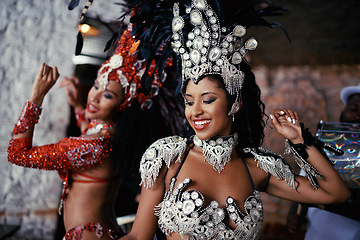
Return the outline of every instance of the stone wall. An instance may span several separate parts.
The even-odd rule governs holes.
[[[28,169],[13,165],[7,162],[7,147],[13,126],[18,117],[23,106],[30,94],[33,81],[39,69],[42,62],[58,66],[61,81],[62,76],[70,76],[73,72],[73,66],[72,59],[75,49],[77,31],[76,27],[81,10],[87,1],[80,1],[80,6],[72,11],[67,11],[68,0],[56,0],[52,1],[36,0],[21,1],[15,0],[0,0],[0,87],[1,91],[0,98],[1,105],[0,110],[0,174],[1,178],[0,195],[0,224],[20,224],[21,228],[12,239],[54,239],[53,235],[57,225],[57,209],[60,197],[62,184],[56,172]],[[69,119],[69,108],[64,90],[55,86],[46,97],[43,104],[43,113],[36,127],[33,145],[41,145],[58,141],[65,136],[65,132]],[[121,7],[113,3],[120,1],[110,1],[95,1],[91,9],[93,15],[98,15],[104,20],[115,20],[121,13]]]

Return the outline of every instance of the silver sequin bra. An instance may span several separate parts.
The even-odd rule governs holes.
[[[161,230],[167,235],[174,233],[180,233],[182,238],[191,240],[200,239],[247,239],[245,240],[257,239],[260,233],[263,219],[263,208],[258,191],[254,190],[254,195],[247,198],[244,203],[245,214],[240,211],[236,205],[233,198],[228,197],[226,201],[226,211],[229,217],[236,225],[236,229],[230,229],[223,221],[225,218],[225,210],[219,206],[218,201],[212,201],[207,207],[203,207],[204,201],[204,197],[199,191],[193,190],[184,191],[184,188],[192,181],[188,177],[174,188],[176,180],[175,176],[171,181],[169,191],[167,191],[162,202],[155,207],[155,213],[158,217],[158,223]]]

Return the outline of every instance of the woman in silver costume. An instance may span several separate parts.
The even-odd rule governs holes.
[[[158,226],[168,239],[257,239],[260,235],[263,216],[263,206],[258,192],[264,192],[284,199],[309,203],[325,204],[345,201],[349,197],[349,193],[340,177],[326,157],[321,152],[322,145],[305,130],[297,113],[289,109],[277,109],[270,115],[271,121],[277,132],[286,139],[287,151],[294,154],[299,164],[307,172],[306,177],[296,176],[279,155],[260,147],[264,136],[264,105],[260,98],[261,92],[255,81],[255,77],[243,56],[248,52],[256,48],[258,42],[253,38],[241,42],[246,32],[246,27],[238,24],[223,25],[223,16],[212,8],[205,0],[194,0],[171,4],[171,12],[172,50],[180,57],[182,78],[181,92],[185,101],[185,116],[195,135],[188,138],[173,136],[161,139],[152,144],[143,155],[140,167],[142,189],[140,202],[135,221],[131,231],[124,239],[152,239]],[[140,14],[146,12],[152,1],[148,1],[133,19],[138,21],[137,30],[141,29],[143,19]],[[161,1],[153,5],[158,11],[163,6],[169,6],[172,1]],[[152,26],[145,24],[145,30],[152,31]],[[166,27],[158,25],[161,30]]]

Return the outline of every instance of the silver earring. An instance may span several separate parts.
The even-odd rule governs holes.
[[[237,101],[233,103],[230,111],[228,114],[229,116],[232,115],[233,115],[233,120],[234,118],[234,114],[240,109],[240,105],[238,101]]]

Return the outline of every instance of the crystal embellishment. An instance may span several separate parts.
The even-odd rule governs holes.
[[[183,207],[183,212],[187,215],[191,213],[195,208],[195,203],[191,200],[186,200],[185,202],[184,200]]]
[[[200,25],[202,20],[201,15],[200,13],[196,11],[192,11],[190,15],[191,21],[192,23],[196,25]]]
[[[232,30],[221,26],[217,15],[205,0],[192,0],[191,6],[186,9],[186,14],[190,14],[190,22],[194,27],[185,37],[183,34],[183,29],[185,26],[185,20],[180,14],[179,4],[175,3],[173,9],[174,18],[172,23],[173,39],[172,45],[174,52],[180,55],[183,61],[182,86],[186,80],[190,79],[197,83],[200,78],[205,75],[215,74],[219,75],[223,78],[226,89],[230,94],[236,96],[235,102],[239,101],[240,97],[240,93],[243,81],[243,74],[240,68],[240,64],[247,52],[253,50],[257,47],[256,39],[250,38],[243,47],[240,42],[246,33],[246,27],[239,25],[235,26]],[[229,112],[229,115],[235,113]]]
[[[206,2],[203,0],[194,0],[193,3],[198,9],[200,9],[204,10],[206,7]]]
[[[255,50],[257,46],[258,43],[257,42],[254,38],[250,38],[250,39],[246,41],[245,45],[245,49],[250,50]]]
[[[245,239],[252,240],[257,239],[261,231],[261,226],[263,218],[262,204],[259,193],[254,189],[253,194],[244,200],[244,208],[245,212],[241,212],[235,203],[234,199],[230,197],[226,199],[226,208],[221,207],[217,201],[212,200],[207,207],[203,206],[204,202],[204,197],[199,191],[193,190],[184,190],[191,181],[189,178],[179,183],[175,188],[176,177],[173,177],[170,183],[169,189],[165,194],[163,201],[155,207],[155,215],[158,216],[158,226],[168,237],[172,233],[180,233],[182,239]],[[235,229],[230,228],[223,222],[227,215],[230,220],[234,222],[236,227]]]
[[[226,163],[230,161],[230,156],[233,150],[236,146],[238,142],[238,133],[234,133],[236,134],[225,137],[218,137],[216,140],[212,139],[205,140],[201,140],[195,135],[193,138],[194,144],[202,149],[203,154],[205,158],[204,160],[213,166],[214,170],[218,171],[220,173],[225,167]]]

